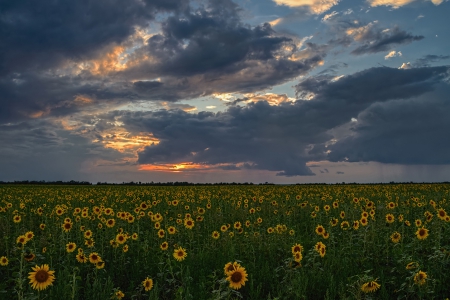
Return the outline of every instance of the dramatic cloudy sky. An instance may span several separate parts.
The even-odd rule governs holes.
[[[261,182],[287,183],[324,182],[450,181],[450,0],[116,0],[84,0],[70,1],[2,0],[0,6],[0,180],[76,180],[120,182],[124,181]]]

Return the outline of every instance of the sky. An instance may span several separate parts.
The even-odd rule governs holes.
[[[132,0],[90,0],[68,1],[2,0],[0,6],[0,180],[72,180],[96,182],[160,182],[177,181],[200,182],[306,183],[375,182],[440,182],[450,180],[450,0],[444,0]]]

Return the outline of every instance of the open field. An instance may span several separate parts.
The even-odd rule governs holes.
[[[142,187],[118,186],[0,186],[0,230],[3,234],[0,240],[0,299],[154,299],[445,299],[450,296],[450,218],[445,211],[449,211],[450,184],[405,184],[392,185],[228,186]],[[225,275],[224,266],[230,262],[238,262],[229,266]]]

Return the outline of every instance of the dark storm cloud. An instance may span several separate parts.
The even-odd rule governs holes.
[[[450,136],[448,132],[450,125],[449,117],[450,112],[449,85],[441,86],[432,94],[426,94],[421,97],[413,99],[392,101],[384,103],[376,103],[358,115],[358,122],[354,125],[352,135],[339,141],[330,147],[331,152],[328,158],[332,161],[339,161],[346,160],[351,162],[360,161],[375,161],[385,163],[410,164],[450,164],[450,156],[448,152],[450,148]]]
[[[210,0],[206,6],[172,16],[162,22],[162,32],[151,37],[147,45],[136,51],[137,55],[154,57],[155,61],[142,63],[118,74],[127,78],[151,79],[161,77],[160,83],[141,80],[134,83],[135,88],[145,92],[149,98],[164,98],[164,100],[174,100],[208,95],[212,93],[240,92],[245,93],[263,89],[285,82],[308,72],[322,61],[326,54],[326,49],[312,43],[307,44],[305,49],[299,49],[296,40],[276,33],[268,23],[252,27],[242,22],[239,7],[230,0]],[[299,53],[303,54],[301,59],[290,59]]]
[[[128,100],[134,99],[138,97],[138,92],[133,91],[130,84],[117,82],[113,84],[109,81],[100,81],[93,78],[84,78],[77,76],[53,76],[44,74],[26,73],[24,74],[7,76],[0,79],[0,101],[2,108],[0,111],[0,124],[10,122],[16,122],[30,118],[35,114],[50,115],[55,116],[73,113],[97,103],[95,101],[113,101],[117,99]],[[76,101],[77,96],[87,97],[93,102],[84,102]]]
[[[327,159],[327,144],[333,137],[329,130],[345,124],[376,102],[384,103],[397,99],[409,99],[433,90],[434,86],[447,76],[448,67],[435,67],[404,70],[385,68],[373,68],[344,77],[337,81],[330,80],[323,76],[305,80],[296,87],[299,94],[312,93],[316,96],[311,100],[298,100],[293,103],[283,103],[274,107],[263,101],[250,104],[244,107],[230,106],[227,111],[218,113],[204,112],[192,114],[177,110],[150,112],[127,112],[119,111],[100,117],[112,120],[118,118],[130,132],[140,132],[145,131],[153,133],[154,137],[160,140],[159,144],[147,147],[139,155],[138,164],[178,163],[189,161],[206,164],[238,164],[247,162],[254,169],[276,171],[282,176],[313,175],[312,171],[306,166],[306,162]]]
[[[364,44],[358,47],[351,52],[353,54],[358,55],[374,53],[391,50],[394,47],[403,44],[408,44],[414,41],[418,41],[424,38],[424,36],[416,36],[399,29],[398,27],[395,27],[391,30],[387,31],[383,31],[379,29],[371,29],[364,33],[361,37],[361,42],[364,42]]]
[[[242,22],[239,7],[231,1],[209,0],[195,9],[189,6],[189,1],[105,1],[86,1],[73,2],[56,1],[37,4],[33,2],[19,5],[15,2],[3,3],[0,32],[0,101],[3,107],[0,113],[0,123],[24,120],[34,115],[51,116],[69,114],[86,108],[78,106],[73,100],[80,95],[92,99],[92,103],[83,103],[88,107],[110,102],[142,100],[155,101],[174,101],[199,97],[213,94],[234,92],[247,93],[268,88],[307,73],[322,61],[326,54],[326,49],[311,43],[301,50],[296,46],[298,41],[279,35],[267,24],[251,27]],[[151,37],[148,43],[130,54],[130,60],[138,61],[137,65],[126,70],[95,75],[86,70],[74,74],[62,67],[69,62],[100,58],[108,47],[125,43],[137,25],[144,25],[155,18],[156,14],[165,11],[172,14],[160,15],[162,32]],[[293,54],[302,53],[302,59],[291,60]],[[152,57],[151,63],[139,60],[146,56]]]
[[[150,20],[154,19],[156,13],[162,11],[178,11],[184,9],[188,1],[181,0],[159,1],[143,1],[131,0],[127,1],[113,0],[92,0],[70,1],[59,0],[53,1],[38,1],[27,0],[21,1],[7,0],[0,3],[0,41],[0,76],[13,72],[20,72],[31,69],[46,69],[56,66],[65,60],[78,61],[98,55],[100,50],[107,45],[123,43],[133,31],[135,26],[145,26]]]
[[[414,67],[428,67],[432,64],[430,63],[438,62],[442,60],[446,60],[450,59],[450,55],[425,55],[424,57],[417,59],[416,60],[413,64]]]
[[[99,144],[93,144],[90,139],[66,131],[52,123],[46,121],[34,120],[36,121],[21,122],[16,124],[4,125],[0,125],[0,165],[0,180],[83,180],[85,179],[81,169],[83,164],[86,160],[98,158],[108,159],[113,161],[121,158],[121,154],[110,149],[105,149]]]

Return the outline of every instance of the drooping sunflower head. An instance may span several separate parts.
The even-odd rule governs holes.
[[[416,262],[411,262],[407,264],[406,268],[407,270],[411,270],[415,269],[419,267],[419,264]]]
[[[365,293],[372,293],[379,289],[381,285],[376,282],[376,280],[373,280],[366,283],[365,283],[361,286],[361,290]]]
[[[29,272],[29,276],[28,277],[30,280],[29,284],[30,283],[33,289],[40,291],[45,289],[52,284],[55,279],[54,275],[55,271],[50,271],[49,267],[46,263],[44,265],[32,267],[33,272]]]

